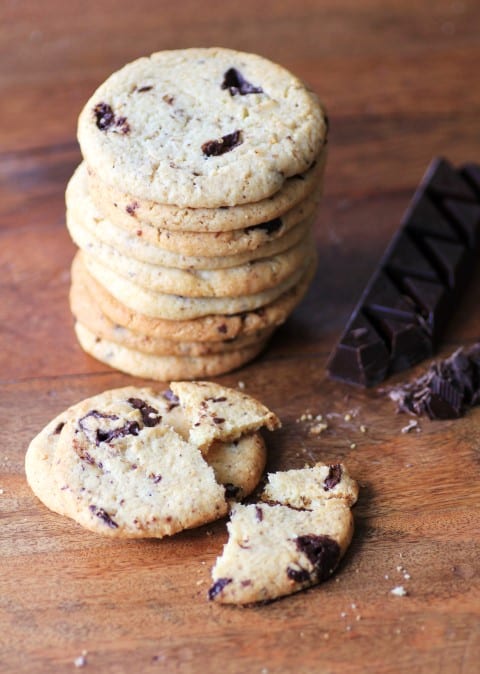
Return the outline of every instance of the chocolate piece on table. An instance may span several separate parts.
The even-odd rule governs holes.
[[[480,403],[480,343],[467,350],[459,349],[446,359],[433,363],[427,372],[412,382],[395,387],[389,391],[390,398],[395,401],[399,412],[406,412],[419,416],[426,415],[435,420],[457,418],[463,416],[469,408]]]
[[[472,272],[480,240],[480,165],[467,164],[457,170],[442,157],[432,161],[403,218],[400,227],[387,248],[377,268],[364,290],[339,341],[329,359],[328,370],[332,378],[363,386],[374,386],[391,374],[410,367],[432,354]],[[440,414],[438,401],[431,401],[436,413]],[[456,401],[450,400],[446,405],[456,409]]]

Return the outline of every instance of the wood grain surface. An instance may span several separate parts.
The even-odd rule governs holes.
[[[480,670],[480,409],[452,422],[420,421],[419,432],[401,433],[407,421],[377,389],[367,392],[329,381],[324,373],[328,354],[431,158],[441,153],[455,162],[480,159],[480,5],[474,0],[302,0],[184,1],[3,0],[0,9],[0,385],[0,672],[41,674],[78,671],[74,661],[86,651],[83,671],[93,673],[144,673],[368,674],[372,673],[477,674]],[[87,396],[135,381],[85,356],[75,341],[68,307],[69,267],[74,251],[64,226],[64,189],[80,157],[75,137],[76,118],[87,97],[108,74],[135,57],[164,48],[217,45],[257,52],[281,63],[309,82],[329,107],[332,131],[325,197],[315,226],[320,267],[309,296],[276,336],[267,352],[247,367],[217,380],[236,387],[238,380],[282,417],[284,428],[268,437],[270,470],[299,467],[317,460],[344,460],[363,488],[355,511],[356,530],[353,543],[336,576],[323,585],[265,606],[243,609],[213,605],[206,600],[211,567],[227,538],[224,521],[161,541],[106,541],[49,511],[29,492],[22,463],[29,441],[57,412]],[[441,354],[478,340],[480,275],[478,271],[452,321]],[[295,421],[306,411],[327,416],[329,427],[321,436],[310,436],[308,423]],[[409,595],[396,598],[389,590],[403,584]]]

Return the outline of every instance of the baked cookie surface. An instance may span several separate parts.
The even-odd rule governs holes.
[[[133,376],[160,381],[181,378],[189,379],[215,376],[240,367],[257,356],[266,345],[267,338],[258,340],[249,345],[222,352],[211,353],[207,355],[160,355],[142,352],[119,343],[102,337],[77,321],[74,327],[77,338],[82,349],[91,356],[111,367]]]
[[[119,300],[90,274],[83,263],[81,254],[77,253],[73,261],[71,271],[73,281],[86,286],[95,299],[98,306],[105,315],[116,324],[145,335],[180,341],[222,341],[235,339],[239,337],[279,325],[284,322],[291,312],[304,296],[313,277],[316,267],[316,260],[312,261],[297,284],[270,303],[256,310],[237,314],[209,315],[190,320],[172,320],[159,317],[148,316],[135,307],[128,307]]]
[[[213,584],[209,591],[209,598],[220,603],[245,604],[268,601],[296,592],[326,580],[334,571],[349,545],[353,534],[353,519],[350,509],[357,499],[358,487],[342,464],[327,465],[318,464],[311,469],[293,470],[269,475],[264,498],[270,502],[247,505],[234,504],[228,526],[229,538],[212,571]]]
[[[265,443],[257,432],[245,433],[235,441],[216,442],[202,451],[189,441],[190,421],[179,400],[169,388],[160,393],[148,388],[127,387],[104,392],[70,407],[46,426],[30,443],[25,460],[27,480],[35,494],[52,510],[73,519],[89,530],[111,537],[133,538],[144,537],[161,537],[208,522],[226,514],[229,500],[245,497],[256,487],[265,465],[266,455]],[[229,396],[231,390],[223,387],[223,393]]]
[[[78,137],[85,160],[103,182],[140,198],[178,206],[215,208],[259,201],[278,191],[287,178],[306,171],[318,155],[327,133],[325,117],[315,96],[304,84],[285,69],[259,56],[220,48],[165,51],[134,61],[109,77],[95,92],[85,106],[79,118]]]
[[[258,226],[260,223],[267,224],[280,218],[284,220],[298,218],[305,205],[318,200],[323,188],[323,178],[327,156],[327,146],[323,146],[321,151],[310,168],[306,172],[286,179],[281,189],[269,197],[256,202],[220,208],[183,208],[142,199],[115,189],[100,180],[91,167],[84,167],[89,192],[96,206],[114,223],[124,228],[133,229],[137,224],[148,225],[158,231],[164,230],[177,232],[186,231],[200,233],[221,233],[225,241],[227,232]]]

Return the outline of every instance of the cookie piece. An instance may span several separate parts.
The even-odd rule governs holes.
[[[156,355],[143,353],[102,338],[77,321],[74,327],[76,335],[80,345],[85,352],[108,366],[134,376],[153,380],[164,381],[181,378],[186,379],[215,376],[236,369],[256,357],[266,345],[266,339],[255,342],[249,346],[235,350],[201,356]]]
[[[324,146],[310,169],[303,173],[286,179],[281,189],[266,199],[259,201],[231,207],[213,208],[181,208],[152,201],[143,200],[130,194],[126,194],[101,181],[93,169],[88,166],[88,191],[100,211],[115,224],[128,229],[135,228],[135,224],[149,225],[156,230],[203,232],[223,233],[244,228],[252,227],[281,218],[303,203],[311,202],[313,197],[316,201],[322,190],[323,178],[328,148]]]
[[[310,469],[292,470],[269,475],[263,498],[276,503],[262,503],[245,506],[234,505],[228,526],[229,538],[212,571],[213,584],[209,591],[209,598],[220,603],[249,604],[261,601],[269,601],[295,592],[325,580],[332,574],[349,545],[353,534],[353,520],[350,509],[357,499],[358,487],[342,464],[327,465],[318,464]]]
[[[27,479],[33,491],[50,509],[72,518],[90,530],[113,537],[161,537],[192,526],[196,526],[224,514],[228,506],[226,501],[248,495],[258,483],[265,464],[266,449],[263,440],[257,433],[245,435],[238,441],[230,443],[216,443],[211,449],[211,457],[204,458],[197,448],[188,442],[189,423],[170,388],[160,394],[148,388],[127,387],[105,392],[74,405],[50,422],[31,442],[26,455],[26,469]]]
[[[293,247],[274,256],[249,262],[239,266],[216,270],[178,269],[142,262],[121,253],[115,247],[103,243],[88,234],[87,230],[68,228],[74,241],[86,254],[118,275],[152,292],[182,295],[190,297],[235,297],[254,294],[270,289],[290,277],[303,262],[308,252],[314,244],[313,236],[309,233]]]
[[[215,442],[209,447],[208,451],[204,456],[208,464],[213,468],[217,482],[224,486],[227,499],[241,500],[250,494],[258,484],[265,468],[266,460],[266,449],[264,441],[260,433],[251,433],[230,442]]]
[[[156,356],[187,356],[191,357],[204,356],[238,350],[269,339],[274,329],[273,327],[267,328],[226,340],[189,342],[171,340],[156,336],[151,336],[133,331],[126,327],[114,323],[105,315],[97,304],[96,299],[87,286],[81,282],[81,278],[73,277],[70,289],[70,308],[75,318],[91,332],[108,342],[113,342],[132,350]]]
[[[311,263],[315,254],[312,249],[305,259],[303,265],[293,272],[290,276],[274,287],[253,294],[235,297],[192,297],[156,292],[151,291],[118,274],[100,263],[93,257],[82,252],[82,259],[89,273],[102,285],[120,302],[130,308],[153,318],[161,318],[169,320],[186,320],[198,318],[214,314],[232,314],[256,310],[272,302],[298,283],[308,267]]]
[[[153,256],[152,245],[157,252],[154,259],[144,261],[156,264],[165,264],[157,259],[160,255],[168,260],[174,253],[178,257],[199,257],[199,268],[213,269],[210,261],[223,256],[231,257],[251,252],[257,257],[268,256],[268,248],[260,255],[257,250],[275,242],[279,252],[287,248],[283,242],[286,236],[300,225],[304,228],[306,224],[310,225],[315,217],[321,194],[320,189],[316,189],[309,197],[281,216],[268,221],[262,221],[232,231],[214,232],[174,231],[164,228],[158,228],[143,222],[135,215],[135,209],[129,208],[133,215],[128,214],[125,221],[114,218],[115,213],[104,212],[94,204],[87,188],[85,164],[81,164],[76,170],[66,189],[67,224],[74,239],[79,229],[87,229],[105,243],[117,247],[117,239],[128,237],[128,244],[133,248],[125,253],[135,258],[134,250],[138,249],[143,253],[146,246],[149,257]],[[242,262],[223,262],[223,267],[234,266]],[[164,265],[185,268],[185,263],[182,265],[168,264]],[[209,262],[203,262],[202,257],[209,258]],[[210,209],[212,214],[218,212],[214,209]],[[195,266],[188,263],[187,267]]]
[[[306,171],[317,157],[326,137],[326,120],[315,95],[306,89],[305,85],[285,69],[261,57],[221,48],[164,51],[134,61],[109,77],[90,98],[79,117],[78,138],[85,161],[94,169],[101,181],[143,199],[180,206],[215,208],[259,201],[277,192],[289,177]],[[255,84],[250,92],[244,93],[228,86],[229,76],[233,71],[244,81]]]
[[[358,499],[358,483],[351,478],[344,464],[339,463],[330,465],[326,465],[322,463],[318,463],[310,468],[298,469],[268,474],[268,482],[262,495],[262,500],[284,504],[294,508],[311,510],[320,505],[327,499],[332,498],[342,499],[351,507]]]
[[[256,310],[235,315],[212,315],[191,320],[171,320],[150,317],[126,306],[115,298],[109,291],[89,274],[82,261],[81,255],[77,253],[73,261],[71,270],[72,282],[86,285],[102,312],[114,323],[125,327],[135,332],[154,337],[166,338],[177,341],[222,341],[229,340],[282,324],[305,295],[316,269],[316,259],[312,262],[296,285],[271,303]]]
[[[239,391],[231,389],[227,390],[214,382],[171,382],[170,387],[179,400],[190,426],[189,441],[205,451],[215,440],[224,441],[235,440],[245,433],[255,431],[264,426],[271,430],[281,427],[281,423],[276,415],[254,398]]]

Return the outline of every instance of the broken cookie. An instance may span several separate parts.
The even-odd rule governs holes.
[[[269,475],[269,482],[263,494],[268,503],[246,505],[234,504],[228,525],[229,539],[212,571],[213,584],[209,591],[209,599],[220,603],[245,604],[268,601],[296,592],[326,580],[334,571],[349,545],[353,534],[353,520],[350,508],[357,499],[358,487],[342,464],[327,465],[317,464],[314,468],[288,471]]]
[[[227,513],[230,500],[248,495],[256,486],[264,469],[266,455],[264,442],[258,433],[239,429],[234,440],[216,441],[202,447],[205,457],[190,437],[190,422],[178,398],[170,389],[160,394],[148,389],[127,387],[102,393],[72,406],[48,425],[30,444],[25,462],[27,479],[34,493],[52,510],[72,518],[86,528],[100,534],[117,537],[161,537],[217,519]],[[232,396],[229,388],[217,387],[225,398]],[[181,391],[188,393],[189,384]]]

